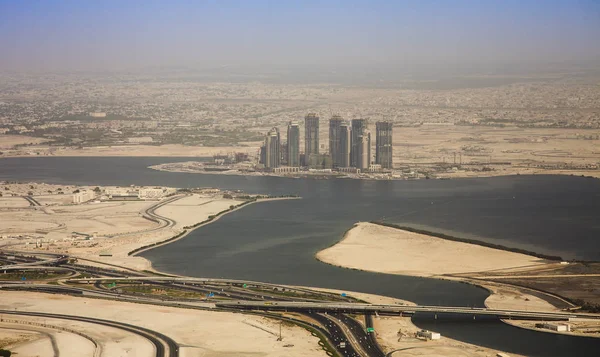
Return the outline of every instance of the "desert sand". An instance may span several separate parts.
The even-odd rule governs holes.
[[[420,329],[413,325],[409,317],[385,317],[381,316],[374,319],[373,323],[377,336],[378,341],[386,351],[389,351],[387,355],[391,357],[402,356],[417,356],[440,357],[450,356],[463,357],[480,357],[495,356],[498,351],[487,348],[469,344],[447,338],[443,336],[440,340],[432,341],[425,341],[415,338],[414,334]],[[520,355],[511,353],[510,357],[519,357]]]
[[[279,330],[279,322],[261,317],[240,314],[194,310],[128,303],[68,296],[7,291],[2,293],[0,309],[46,312],[92,317],[130,323],[164,333],[179,343],[182,356],[189,357],[278,356],[327,356],[318,344],[318,339],[300,327],[282,324],[283,341],[277,341]],[[134,351],[138,357],[148,355],[153,350],[144,340],[115,329],[82,323],[77,326],[80,331],[92,336],[103,344],[103,350],[106,356],[125,356]],[[63,333],[65,344],[77,342],[78,335],[71,336]],[[64,324],[73,327],[73,323],[53,319],[47,322],[57,325]],[[90,355],[83,351],[91,351],[82,346],[82,356]]]
[[[251,143],[251,145],[209,147],[197,146],[189,146],[178,144],[156,145],[132,145],[110,146],[100,146],[79,148],[75,147],[60,147],[43,145],[39,145],[23,148],[19,150],[7,151],[3,157],[20,156],[29,156],[33,155],[48,156],[102,156],[106,157],[115,156],[144,157],[208,157],[219,154],[225,154],[233,152],[241,152],[255,155],[260,146],[255,143]],[[16,144],[22,144],[24,140],[19,140],[19,137],[14,137],[3,146],[7,149]],[[40,143],[46,141],[35,138],[27,138],[24,143]],[[6,136],[0,135],[1,142]]]
[[[206,220],[209,216],[214,215],[245,202],[241,200],[223,198],[223,192],[211,190],[203,193],[177,195],[174,200],[156,210],[157,214],[171,219],[175,222],[173,226],[163,227],[158,223],[145,218],[147,209],[161,202],[160,200],[124,201],[92,201],[81,204],[73,204],[71,192],[77,189],[93,189],[93,187],[78,187],[29,183],[0,185],[3,192],[23,196],[31,192],[41,206],[30,206],[28,201],[22,197],[6,195],[0,198],[0,246],[9,245],[11,250],[63,253],[73,256],[127,267],[140,270],[151,269],[151,263],[144,258],[128,255],[132,250],[154,243],[164,241],[183,232],[185,227],[191,226]]]

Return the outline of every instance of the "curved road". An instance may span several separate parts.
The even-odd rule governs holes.
[[[61,319],[66,320],[78,321],[101,325],[119,329],[138,335],[144,338],[154,345],[156,357],[179,357],[179,346],[174,340],[163,334],[152,330],[130,324],[101,319],[77,316],[35,312],[14,311],[6,310],[0,310],[0,314],[7,315],[14,315],[40,317]]]

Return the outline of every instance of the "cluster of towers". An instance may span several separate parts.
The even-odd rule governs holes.
[[[268,168],[273,169],[285,164],[290,167],[307,166],[311,168],[355,168],[365,172],[371,165],[371,134],[368,128],[368,119],[353,119],[350,124],[338,115],[333,115],[329,121],[329,154],[320,154],[319,131],[319,117],[313,113],[309,113],[305,118],[305,139],[304,156],[300,152],[300,129],[298,123],[290,122],[287,129],[287,143],[282,144],[278,127],[271,129],[266,136],[264,145],[261,149],[261,162]],[[376,142],[375,163],[381,165],[381,169],[392,169],[392,133],[393,123],[386,121],[378,121],[376,125]]]

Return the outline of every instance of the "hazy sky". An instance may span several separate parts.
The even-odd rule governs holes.
[[[121,69],[151,66],[191,65],[196,66],[243,65],[330,65],[340,63],[355,65],[474,63],[589,60],[600,60],[600,0],[532,1],[523,0],[371,1],[260,1],[256,0],[240,1],[135,1],[129,0],[21,1],[0,0],[0,69],[18,70]]]

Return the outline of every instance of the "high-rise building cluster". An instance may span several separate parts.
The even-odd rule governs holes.
[[[368,128],[369,124],[368,119],[352,119],[350,124],[338,115],[333,115],[329,121],[329,154],[320,154],[319,133],[319,116],[314,113],[310,113],[305,116],[305,137],[304,154],[300,154],[300,128],[298,123],[290,122],[287,128],[287,143],[282,143],[278,127],[271,129],[266,135],[264,144],[261,148],[260,161],[268,169],[274,169],[284,165],[295,167],[305,166],[316,169],[343,168],[355,168],[363,172],[372,169],[371,138],[371,133]],[[386,121],[376,121],[375,167],[387,170],[393,169],[392,151],[393,145],[393,123]]]

